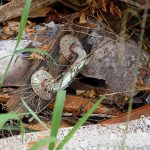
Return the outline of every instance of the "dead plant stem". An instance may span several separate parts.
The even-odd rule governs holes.
[[[144,12],[143,19],[141,23],[141,31],[139,39],[139,47],[137,53],[136,65],[135,63],[136,66],[135,73],[132,85],[132,97],[130,99],[129,103],[128,112],[126,124],[125,133],[123,139],[122,148],[120,148],[124,150],[126,137],[128,129],[128,124],[130,120],[131,116],[132,107],[133,99],[136,87],[137,78],[139,66],[140,61],[141,53],[143,42],[144,33],[145,29],[146,22],[148,15],[148,9],[146,8],[145,7]],[[146,5],[149,5],[149,0],[146,0]]]

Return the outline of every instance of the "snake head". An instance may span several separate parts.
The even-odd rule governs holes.
[[[77,56],[76,55],[72,50],[72,48],[70,48],[74,45],[77,45],[81,47],[82,47],[82,46],[79,40],[75,37],[69,34],[66,34],[65,37],[64,35],[60,41],[60,52],[66,60],[70,62],[74,62],[75,61]]]

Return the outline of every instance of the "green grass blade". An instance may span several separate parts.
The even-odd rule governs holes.
[[[6,122],[13,119],[18,120],[20,120],[19,115],[15,113],[11,112],[10,113],[2,114],[0,114],[0,129],[2,129],[2,128]]]
[[[92,107],[91,109],[87,111],[84,115],[76,124],[73,128],[68,134],[61,142],[57,147],[56,150],[58,150],[62,149],[65,144],[70,140],[75,133],[84,123],[88,118],[100,104],[104,99],[106,97],[104,96],[102,97],[98,100],[97,101]]]
[[[46,144],[50,143],[54,142],[52,143],[56,142],[57,139],[53,137],[50,137],[40,140],[33,145],[29,150],[37,150],[44,146]]]
[[[0,129],[2,130],[11,131],[19,131],[21,129],[19,127],[13,126],[15,127],[9,126],[4,126]]]
[[[25,0],[25,3],[24,8],[22,14],[21,21],[20,22],[18,35],[16,44],[15,49],[16,50],[21,40],[23,33],[24,30],[27,22],[28,16],[28,15],[30,11],[31,1],[33,0]]]
[[[4,59],[13,55],[6,55],[8,56],[1,57],[0,60]]]
[[[11,112],[10,113],[4,114],[0,114],[0,130],[4,129],[4,126],[7,121],[11,120],[15,120],[19,121],[21,134],[23,138],[23,135],[25,132],[24,126],[22,121],[21,120],[19,116],[19,114]]]
[[[23,140],[23,136],[25,132],[24,125],[22,121],[20,120],[19,119],[20,126],[20,130],[22,138]]]
[[[6,125],[8,126],[4,126],[0,129],[2,130],[11,131],[19,131],[20,129],[20,127],[16,126],[10,126]],[[38,132],[40,130],[36,130],[28,128],[24,128],[24,131],[27,133],[34,132]]]
[[[33,112],[31,108],[27,105],[23,99],[22,100],[23,104],[34,118],[44,127],[48,130],[49,130],[49,126],[48,128],[45,123],[39,119],[35,112]]]
[[[49,53],[45,51],[39,49],[33,48],[24,48],[26,49],[17,50],[16,49],[15,54],[26,52],[35,52],[40,54],[45,55],[49,57],[51,58],[49,59],[51,59],[56,63],[55,61]]]
[[[64,104],[66,96],[66,91],[62,90],[58,91],[57,94],[55,104],[54,110],[52,118],[52,122],[51,133],[51,137],[57,137],[58,130],[61,122],[61,119],[63,111]],[[49,144],[49,150],[53,150],[55,145],[54,143],[55,142]]]

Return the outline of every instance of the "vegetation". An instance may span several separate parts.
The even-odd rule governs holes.
[[[46,130],[49,130],[50,134],[51,135],[47,138],[43,139],[34,144],[30,150],[34,150],[38,149],[44,145],[46,144],[48,145],[48,149],[51,150],[55,149],[57,150],[62,149],[65,144],[69,141],[76,132],[85,122],[88,118],[94,111],[102,102],[105,98],[105,96],[100,97],[96,102],[83,116],[75,125],[65,138],[61,141],[58,141],[57,137],[58,133],[58,130],[60,126],[62,114],[63,112],[64,103],[66,98],[66,92],[65,90],[61,90],[57,92],[57,94],[55,102],[55,106],[53,111],[52,120],[52,124],[51,129],[42,121],[39,118],[36,113],[36,112],[31,111],[33,110],[28,106],[24,100],[23,98],[22,101],[24,105],[27,109],[29,113],[23,114],[19,114],[12,112],[11,112],[4,114],[0,114],[0,129],[4,129],[5,127],[5,123],[8,121],[13,120],[17,120],[20,128],[21,134],[23,135],[25,130],[24,127],[22,120],[20,118],[28,114],[32,115],[36,121],[37,120]],[[18,50],[18,46],[22,38],[23,33],[26,25],[31,5],[31,0],[26,0],[25,3],[20,23],[17,41],[13,54],[10,59],[9,63],[4,74],[0,79],[0,86],[2,86],[5,78],[8,72],[10,66],[15,55],[19,53],[26,52],[36,52],[43,55],[47,55],[49,57],[54,61],[50,54],[46,52],[39,49],[28,48],[20,50]],[[135,91],[139,61],[140,60],[140,56],[144,34],[144,30],[146,22],[148,11],[146,8],[144,14],[145,15],[143,21],[142,19],[141,27],[141,31],[139,44],[138,55],[136,63],[136,75],[135,75],[132,87],[132,96],[129,102],[128,114],[126,128],[128,128],[128,123],[130,119],[130,116],[132,108],[133,98]],[[128,9],[125,14],[123,18],[122,29],[120,34],[122,37],[120,42],[122,46],[123,51],[119,54],[123,56],[125,54],[123,54],[125,46],[125,35],[127,19],[129,13],[133,14],[134,15],[139,19],[141,17],[139,17],[137,12],[130,9],[131,10]],[[124,143],[125,141],[125,137],[123,141]],[[58,143],[60,144],[55,144]]]
[[[66,91],[58,91],[56,99],[55,104],[54,110],[52,118],[52,125],[51,129],[50,129],[46,126],[44,122],[41,121],[38,117],[35,112],[33,112],[25,102],[22,98],[23,103],[29,112],[39,123],[45,127],[45,129],[50,130],[50,135],[51,136],[42,140],[41,140],[34,145],[33,146],[31,149],[32,150],[36,150],[43,146],[43,145],[48,144],[49,146],[49,150],[53,150],[57,141],[57,136],[59,127],[61,122],[61,118],[63,110],[64,103],[66,95]],[[51,56],[46,52],[38,49],[34,49],[28,48],[30,49],[17,50],[18,46],[20,42],[26,25],[28,16],[30,9],[31,4],[31,0],[27,0],[29,1],[25,1],[25,5],[23,11],[21,19],[20,24],[17,41],[14,51],[13,55],[12,55],[9,63],[3,77],[1,78],[0,83],[2,85],[6,75],[7,75],[8,70],[11,63],[13,59],[15,54],[23,52],[34,52],[41,53],[41,54],[49,56],[51,59]],[[97,108],[103,100],[104,98],[104,96],[98,100],[97,101],[89,111],[79,120],[73,128],[64,139],[64,140],[60,142],[60,144],[55,148],[57,149],[61,149],[71,138],[75,133],[84,123],[88,118],[93,111]],[[23,124],[20,118],[20,116],[25,115],[27,114],[19,114],[12,112],[5,114],[0,114],[0,129],[4,129],[4,126],[7,121],[12,120],[18,120],[20,124],[20,129],[22,134],[24,133],[24,129]]]

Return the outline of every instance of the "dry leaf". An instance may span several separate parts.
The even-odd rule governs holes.
[[[73,113],[73,115],[79,115],[80,113],[84,113],[88,111],[93,105],[94,104],[93,99],[89,98],[87,98],[80,96],[72,95],[68,95],[67,94],[66,99],[64,106],[64,110],[62,111],[66,112]],[[110,108],[104,105],[99,106],[101,107],[97,107],[97,108],[94,112],[95,114],[99,114],[104,113],[102,114],[118,115],[120,114],[120,110],[119,112],[115,107]],[[54,102],[53,102],[49,104],[49,107],[52,111],[54,108]]]
[[[58,23],[60,19],[60,17],[58,13],[53,10],[51,10],[50,12],[49,10],[49,14],[48,12],[46,16],[45,22],[48,23],[52,21],[55,21],[53,22]]]
[[[121,10],[117,7],[119,6],[115,6],[112,2],[110,5],[110,11],[112,15],[117,16],[120,18],[121,18],[122,14]]]
[[[34,52],[29,56],[28,60],[29,59],[34,60],[44,60],[44,55]],[[36,48],[44,51],[46,51],[48,50],[48,45],[43,45],[39,47]]]
[[[76,95],[80,95],[79,96],[83,94],[84,92],[85,94],[85,90],[76,90]]]
[[[92,98],[95,98],[96,96],[96,92],[93,90],[88,90],[90,91],[86,91],[84,94],[84,96]]]
[[[96,96],[96,92],[93,90],[86,90],[88,91],[84,90],[76,90],[76,94],[82,96],[80,95],[91,98],[95,98]]]
[[[88,0],[86,2],[89,6],[90,4],[91,6],[92,0]]]
[[[9,27],[3,27],[2,29],[4,34],[5,33],[7,35],[11,36],[15,34],[15,31],[13,30]]]
[[[19,22],[13,21],[8,21],[4,27],[2,28],[3,32],[4,33],[10,36],[11,36],[17,33],[18,31],[19,26]]]
[[[44,17],[48,14],[47,13],[52,9],[48,6],[44,7],[43,7],[36,10],[30,13],[29,17],[32,18]]]
[[[150,48],[150,39],[145,39],[145,41],[144,42],[147,47]]]
[[[83,12],[80,17],[80,21],[78,22],[82,24],[88,22],[86,20],[86,16],[85,12]]]
[[[4,35],[0,35],[0,40],[5,40],[9,39],[10,36],[5,34]]]
[[[106,9],[107,2],[104,0],[100,0],[99,2],[102,9],[102,11],[107,12],[107,7]]]
[[[97,20],[99,20],[101,22],[105,21],[104,20],[102,15],[97,12]]]
[[[4,98],[9,99],[11,97],[7,94],[2,94],[1,96],[0,94],[0,98]]]
[[[41,54],[33,52],[29,57],[29,59],[34,60],[44,60],[44,58]]]
[[[144,51],[148,51],[148,48],[144,42],[143,47],[143,49]]]
[[[3,94],[1,95],[0,96],[0,103],[6,103],[10,98],[11,97],[7,94]]]

